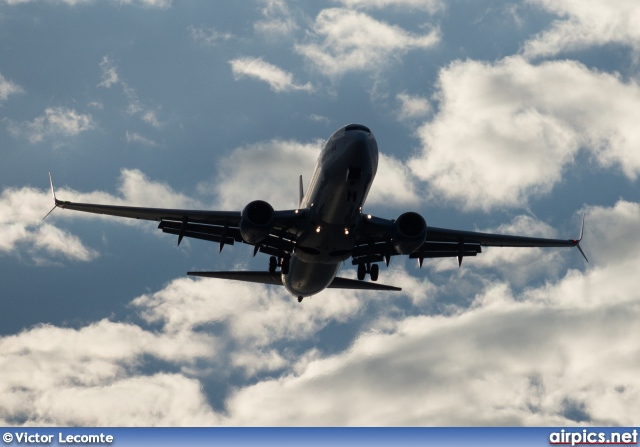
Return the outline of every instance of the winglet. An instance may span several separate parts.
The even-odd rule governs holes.
[[[583,213],[582,223],[581,227],[580,236],[578,240],[576,242],[576,246],[586,261],[587,262],[589,262],[588,259],[580,246],[580,241],[582,240],[584,231],[585,218],[585,214]]]
[[[53,185],[51,173],[49,171],[51,193],[54,201],[54,205],[52,209],[44,216],[42,220],[45,220],[52,211],[57,207],[59,202],[58,201],[56,197],[54,187]]]
[[[302,175],[300,175],[299,178],[299,200],[298,207],[300,208],[302,205],[302,203],[304,195],[303,186],[303,182]]]

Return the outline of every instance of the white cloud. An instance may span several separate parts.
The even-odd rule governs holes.
[[[162,290],[152,294],[139,296],[132,303],[141,310],[141,316],[149,323],[162,322],[165,333],[183,333],[193,331],[211,322],[224,322],[229,335],[239,344],[238,348],[252,352],[262,365],[263,361],[263,348],[281,340],[307,339],[331,321],[345,321],[360,310],[360,302],[355,292],[330,290],[323,294],[323,299],[305,301],[304,312],[297,304],[294,297],[290,295],[281,287],[272,287],[256,284],[206,279],[191,280],[185,277],[173,281]],[[236,357],[239,363],[246,366],[246,361]],[[214,289],[216,298],[212,299]]]
[[[404,207],[418,204],[421,200],[417,187],[418,183],[408,167],[398,160],[391,156],[380,153],[378,169],[366,202],[367,205],[384,205],[392,207]]]
[[[262,2],[264,5],[262,9],[264,20],[260,20],[254,23],[254,30],[257,32],[270,38],[278,38],[289,35],[299,28],[294,17],[287,4],[284,0],[263,0]]]
[[[199,189],[204,192],[214,190],[217,195],[216,205],[222,209],[241,209],[252,200],[260,199],[268,201],[277,209],[293,209],[297,207],[297,179],[302,174],[305,187],[305,191],[324,142],[302,143],[295,141],[271,140],[236,149],[226,158],[220,161],[214,185],[202,184]],[[379,204],[401,206],[413,205],[420,201],[413,177],[407,167],[393,157],[380,153],[378,171],[367,200],[367,205],[375,205]]]
[[[148,110],[143,112],[141,116],[142,121],[158,129],[158,128],[162,127],[162,125],[158,119],[157,116],[156,112],[152,110]]]
[[[299,90],[308,91],[313,91],[313,87],[310,83],[304,84],[296,84],[293,80],[293,75],[272,64],[266,62],[260,58],[254,58],[246,57],[234,59],[229,61],[235,79],[237,80],[247,76],[266,82],[274,92],[282,92]]]
[[[175,191],[167,184],[149,179],[144,173],[136,169],[122,169],[119,179],[117,189],[120,195],[114,195],[101,191],[96,191],[84,193],[67,187],[56,188],[56,195],[58,199],[79,202],[107,204],[170,208],[203,208],[203,204],[191,196]],[[136,219],[126,219],[68,210],[58,210],[52,214],[52,217],[107,219],[123,223],[133,223],[140,222]],[[50,194],[47,190],[46,195],[51,200]]]
[[[599,255],[587,272],[569,271],[561,279],[515,294],[507,284],[486,282],[475,294],[473,305],[440,315],[424,314],[431,301],[458,278],[438,285],[418,281],[397,268],[386,271],[386,280],[405,286],[417,313],[395,315],[388,293],[330,290],[300,305],[281,288],[219,280],[178,278],[160,290],[137,297],[131,306],[153,331],[134,324],[103,320],[75,329],[43,325],[0,339],[0,418],[7,425],[235,425],[573,425],[583,419],[595,425],[631,425],[640,407],[640,382],[637,375],[640,340],[640,300],[635,273],[640,266],[636,253],[640,247],[640,204],[620,201],[613,207],[591,207],[584,241]],[[381,300],[388,304],[368,322],[362,324],[349,348],[330,354],[305,345],[331,323],[341,324],[360,317],[367,304]],[[234,375],[242,380],[224,402],[225,414],[215,412],[204,395],[201,380],[213,374],[222,378]],[[522,217],[510,225],[552,236],[550,228]],[[150,358],[164,361],[172,372],[147,364]]]
[[[393,7],[404,10],[423,10],[432,13],[444,9],[445,6],[442,0],[336,0],[338,1],[347,7],[351,8],[374,9]]]
[[[423,35],[415,35],[399,27],[378,21],[363,13],[347,9],[334,8],[322,10],[317,16],[312,30],[313,36],[311,43],[295,45],[295,50],[302,55],[317,69],[327,76],[338,76],[351,71],[378,71],[386,66],[393,60],[413,49],[424,49],[434,47],[440,41],[440,35],[437,29]]]
[[[129,5],[140,6],[150,8],[166,9],[172,6],[172,0],[116,0],[120,4],[124,4]]]
[[[76,110],[62,107],[46,108],[43,115],[35,118],[32,122],[14,123],[10,123],[9,128],[10,132],[15,136],[24,136],[32,143],[42,142],[45,138],[66,137],[75,136],[83,132],[93,129],[96,125],[91,115],[79,113]]]
[[[42,325],[14,335],[0,338],[0,384],[0,419],[5,425],[23,423],[30,425],[219,425],[229,418],[216,414],[206,400],[199,379],[213,368],[219,377],[227,377],[233,370],[250,376],[263,371],[272,371],[290,365],[297,355],[263,347],[285,340],[293,341],[312,337],[329,322],[342,322],[360,311],[360,299],[353,293],[341,294],[334,291],[327,295],[328,300],[307,300],[304,310],[281,288],[271,288],[261,285],[180,278],[156,293],[140,296],[131,305],[146,320],[156,324],[154,330],[147,330],[135,324],[102,320],[77,329]],[[161,366],[149,364],[149,359],[160,360],[169,364],[170,374]],[[214,336],[206,326],[218,322],[223,324]]]
[[[53,205],[50,191],[25,187],[20,189],[12,188],[3,189],[0,199],[0,226],[3,236],[0,240],[0,254],[9,254],[29,257],[37,263],[48,263],[61,257],[72,261],[90,261],[98,257],[98,252],[85,246],[78,237],[52,224],[60,219],[108,219],[122,224],[141,225],[140,221],[65,210],[55,210],[44,223],[42,219]],[[155,206],[169,208],[191,208],[202,209],[204,205],[190,197],[174,191],[165,184],[149,180],[140,170],[122,170],[118,188],[120,196],[116,196],[100,191],[82,193],[66,188],[58,188],[55,193],[59,199],[81,202],[122,205]]]
[[[561,52],[579,50],[594,46],[602,46],[608,44],[618,44],[631,47],[636,52],[640,51],[640,4],[634,0],[619,0],[615,1],[601,0],[529,0],[529,2],[542,8],[551,13],[561,17],[552,23],[550,29],[544,30],[532,39],[525,43],[523,52],[525,56],[531,58],[549,56],[553,56]]]
[[[431,121],[423,125],[418,132],[423,144],[422,154],[409,162],[415,175],[428,182],[431,190],[440,196],[456,201],[465,208],[487,210],[497,207],[525,205],[529,197],[548,193],[561,178],[563,169],[572,162],[579,149],[585,148],[601,166],[618,168],[633,181],[640,172],[640,136],[636,131],[636,124],[640,119],[640,89],[634,82],[624,82],[617,76],[590,70],[580,63],[569,61],[552,61],[534,65],[515,55],[492,64],[468,60],[455,62],[440,71],[437,97],[440,103],[438,112]]]
[[[15,94],[24,92],[20,86],[9,80],[5,79],[0,73],[0,103],[7,100],[9,96]]]
[[[310,116],[309,114],[309,119],[315,122],[322,123],[328,125],[331,123],[331,120],[327,117],[323,115],[315,114],[311,114]]]
[[[48,0],[52,3],[63,3],[67,5],[74,6],[78,4],[87,3],[88,3],[93,0]],[[14,5],[32,2],[36,0],[4,0],[6,4],[10,5]]]
[[[116,67],[113,63],[108,56],[104,56],[100,64],[99,65],[102,71],[101,82],[97,85],[101,87],[109,88],[113,85],[119,83],[119,77],[117,73]]]
[[[132,132],[126,131],[125,134],[126,141],[129,143],[136,143],[148,146],[155,147],[159,145],[156,142],[136,132]]]
[[[213,46],[217,45],[220,41],[227,41],[235,37],[230,33],[224,33],[220,32],[213,28],[199,28],[192,26],[190,26],[187,28],[193,41],[201,44],[207,46]]]
[[[171,6],[172,0],[112,0],[112,3],[119,5],[131,5],[152,8],[166,9]],[[49,3],[63,3],[70,6],[93,3],[95,0],[48,0]],[[34,2],[35,0],[4,0],[7,5],[14,5]]]
[[[45,253],[55,258],[60,257],[77,261],[88,261],[94,259],[99,253],[84,246],[77,237],[54,226],[43,223],[42,219],[52,206],[52,199],[50,193],[32,188],[25,187],[20,189],[9,188],[2,191],[0,198],[0,228],[3,236],[0,240],[0,253],[9,254],[19,254],[23,251],[34,260],[40,260]]]
[[[592,425],[631,425],[638,408],[638,381],[635,372],[639,364],[632,354],[638,349],[638,330],[633,323],[639,316],[636,304],[628,314],[618,305],[606,305],[595,309],[565,308],[531,302],[518,302],[506,286],[496,284],[477,296],[478,307],[452,317],[421,316],[405,318],[396,323],[391,333],[364,333],[344,354],[310,361],[301,374],[292,374],[239,389],[229,401],[228,406],[234,424],[270,425],[285,422],[291,425],[574,425],[576,416],[567,407],[568,400],[583,404]],[[625,330],[617,330],[620,324]]]
[[[619,201],[613,208],[596,207],[589,210],[591,229],[587,231],[585,242],[598,239],[595,250],[602,246],[611,246],[596,266],[585,272],[570,271],[560,280],[516,294],[505,283],[487,283],[476,295],[473,306],[447,315],[421,315],[388,321],[385,331],[363,331],[349,349],[337,355],[303,359],[301,367],[286,374],[238,389],[226,404],[234,425],[276,425],[285,422],[289,425],[553,425],[572,425],[584,421],[592,425],[634,425],[634,415],[639,411],[640,383],[636,372],[640,364],[636,353],[640,348],[640,326],[634,323],[640,316],[640,298],[634,273],[640,266],[636,253],[640,246],[637,229],[640,224],[640,204]],[[628,248],[621,257],[616,254],[616,247],[626,243]]]
[[[0,419],[6,424],[24,423],[30,425],[204,425],[216,422],[210,407],[203,398],[198,381],[179,373],[160,373],[145,375],[137,370],[145,355],[177,364],[189,365],[198,359],[211,355],[215,341],[206,335],[190,333],[174,334],[151,332],[131,324],[102,320],[77,329],[41,325],[14,335],[0,338],[0,362],[2,366],[0,392],[4,396],[0,404]]]
[[[157,116],[157,111],[141,102],[135,89],[129,85],[126,81],[122,79],[118,73],[116,65],[108,56],[104,56],[99,66],[102,72],[101,81],[98,85],[99,87],[110,88],[114,85],[120,85],[125,96],[128,102],[126,113],[130,115],[136,115],[144,122],[159,130],[163,126]]]
[[[294,141],[273,140],[235,149],[230,155],[219,162],[214,184],[200,186],[203,191],[215,190],[218,197],[216,203],[220,209],[237,210],[241,209],[252,200],[260,199],[268,201],[276,209],[293,209],[297,207],[298,193],[298,179],[301,174],[306,186],[310,180],[310,176],[323,143],[319,141],[307,144]]]
[[[557,279],[558,272],[563,271],[564,261],[572,256],[578,259],[583,259],[576,249],[570,254],[567,248],[531,248],[509,247],[482,247],[482,253],[462,263],[466,268],[481,275],[495,274],[512,284],[519,286],[525,285],[535,278]],[[557,231],[549,225],[530,216],[520,215],[513,218],[511,222],[492,228],[483,228],[478,231],[502,234],[520,235],[534,237],[569,239],[578,237],[580,229],[576,226],[574,233],[559,235]],[[457,260],[445,258],[430,260],[427,264],[436,271],[458,270],[459,266]]]
[[[427,98],[419,96],[412,96],[406,93],[401,93],[396,95],[397,100],[400,102],[400,109],[398,115],[399,120],[409,120],[426,117],[431,111],[431,106]]]
[[[154,206],[168,208],[187,208],[202,207],[201,203],[195,199],[187,195],[175,191],[167,184],[151,180],[141,171],[134,169],[123,169],[120,176],[118,190],[121,195],[120,198],[111,199],[112,202],[142,206]],[[75,201],[85,201],[82,196]]]

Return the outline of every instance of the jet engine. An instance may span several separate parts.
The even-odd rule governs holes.
[[[398,217],[394,224],[392,232],[392,243],[397,252],[401,254],[409,254],[420,248],[425,241],[427,232],[427,225],[424,219],[420,214],[413,212],[406,212]]]
[[[274,208],[268,203],[261,200],[257,200],[251,202],[243,209],[239,226],[240,233],[244,241],[250,244],[257,244],[266,238],[270,233],[274,225]]]

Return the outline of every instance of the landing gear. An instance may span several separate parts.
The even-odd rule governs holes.
[[[358,265],[357,274],[357,279],[362,281],[363,280],[365,279],[366,273],[367,273],[365,264],[362,263]]]
[[[301,303],[303,299],[302,295],[301,297],[300,295],[297,299],[299,303]]]
[[[371,279],[373,282],[377,281],[379,274],[379,268],[378,264],[373,264],[370,269],[370,275]]]
[[[289,257],[285,257],[279,259],[272,255],[269,259],[269,267],[268,269],[269,273],[275,273],[278,266],[281,268],[281,273],[285,275],[289,273],[290,259]]]
[[[362,263],[358,264],[357,275],[358,280],[364,280],[367,274],[370,274],[371,280],[375,282],[378,278],[379,274],[379,266],[376,264],[370,265],[372,264],[366,264]]]

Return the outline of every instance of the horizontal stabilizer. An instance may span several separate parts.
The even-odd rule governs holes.
[[[397,287],[381,284],[373,282],[369,282],[358,280],[350,279],[339,277],[335,277],[332,283],[327,287],[330,288],[348,289],[369,290],[376,290],[397,291],[401,291],[402,289]]]
[[[233,280],[274,285],[283,285],[280,273],[273,273],[261,271],[204,271],[202,272],[187,272],[187,275],[192,276],[197,276]]]
[[[188,272],[187,275],[232,280],[273,285],[283,285],[282,281],[282,277],[280,273],[271,273],[264,271],[207,271],[197,272]],[[402,288],[371,282],[367,282],[358,280],[336,277],[328,287],[332,288],[346,289],[373,290],[400,291]]]

